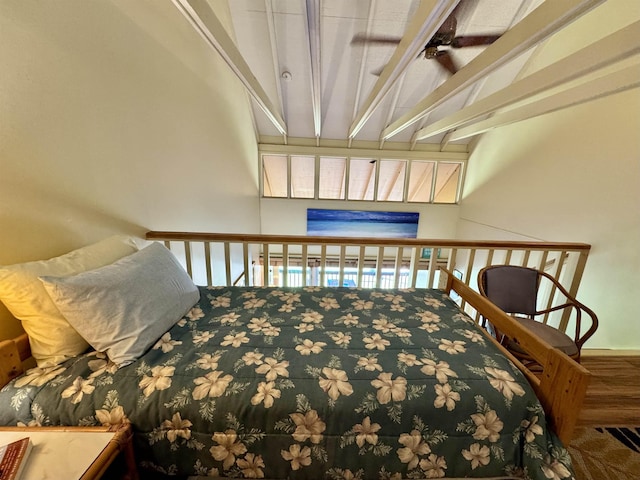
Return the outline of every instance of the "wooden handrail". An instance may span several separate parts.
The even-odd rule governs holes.
[[[555,250],[590,251],[591,245],[585,243],[567,242],[510,241],[492,240],[475,241],[448,239],[394,238],[364,238],[288,235],[250,234],[236,234],[193,232],[148,231],[145,238],[149,240],[170,241],[228,242],[261,244],[265,243],[280,244],[319,245],[384,246],[404,246],[408,247],[435,246],[450,248],[483,248],[530,250]]]

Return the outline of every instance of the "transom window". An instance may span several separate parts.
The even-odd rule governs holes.
[[[262,196],[267,197],[307,199],[321,199],[417,203],[457,203],[462,177],[463,162],[436,160],[395,159],[328,156],[273,154],[262,154]]]

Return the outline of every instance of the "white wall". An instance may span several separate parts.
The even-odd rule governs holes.
[[[297,235],[306,235],[307,208],[350,210],[381,211],[393,211],[416,212],[420,213],[418,231],[418,238],[436,238],[447,239],[455,237],[459,205],[439,205],[405,204],[390,202],[365,202],[343,201],[317,201],[297,199],[262,198],[260,203],[261,213],[261,233],[266,234]]]
[[[594,348],[640,349],[640,297],[636,292],[640,274],[640,187],[640,89],[635,89],[568,109],[497,129],[483,136],[470,156],[464,194],[461,204],[458,237],[465,238],[538,239],[553,241],[577,241],[592,244],[592,249],[578,297],[599,315],[600,328],[585,347]],[[640,18],[640,2],[625,0],[610,0],[552,39],[535,58],[534,68],[540,67]]]
[[[244,90],[228,68],[191,27],[170,1],[140,0],[60,1],[2,0],[0,10],[0,265],[51,257],[117,232],[142,235],[148,229],[243,232],[256,233],[259,227],[259,213],[256,140]],[[5,309],[0,304],[0,338],[17,330]],[[218,16],[229,25],[226,2],[216,2]]]

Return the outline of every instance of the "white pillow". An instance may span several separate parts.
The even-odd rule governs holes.
[[[160,243],[154,243],[140,251],[106,266],[69,277],[41,277],[44,286],[55,304],[69,322],[95,350],[106,352],[109,358],[120,367],[136,360],[170,328],[184,316],[200,299],[199,290],[170,251]]]
[[[0,298],[12,315],[21,320],[24,329],[28,335],[32,353],[39,367],[51,366],[84,352],[90,345],[75,331],[55,306],[38,277],[45,275],[63,276],[75,274],[109,264],[138,250],[133,238],[122,236],[113,236],[99,242],[70,252],[64,255],[50,259],[0,267]]]

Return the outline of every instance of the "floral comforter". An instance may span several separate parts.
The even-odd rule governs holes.
[[[90,352],[52,369],[32,369],[0,391],[0,423],[7,425],[88,425],[132,422],[135,434],[135,450],[139,466],[170,474],[279,479],[372,479],[486,477],[557,479],[573,477],[568,453],[546,426],[543,409],[523,376],[488,340],[450,298],[438,290],[384,290],[312,287],[299,289],[275,288],[201,287],[201,300],[138,361],[119,370],[100,352]]]

